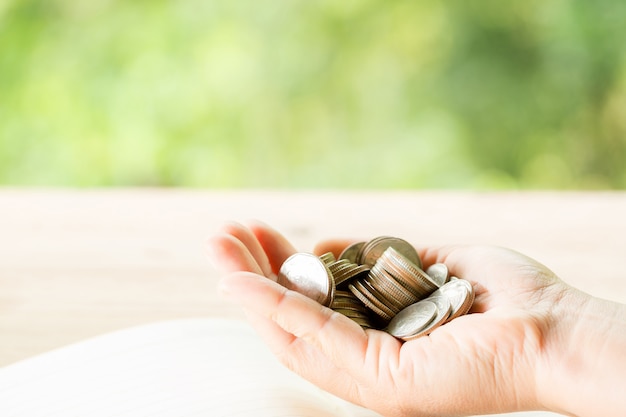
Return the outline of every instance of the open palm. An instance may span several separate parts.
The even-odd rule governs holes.
[[[297,251],[282,235],[265,225],[256,223],[246,227],[231,223],[209,241],[209,254],[214,264],[226,274],[221,283],[221,291],[245,309],[251,322],[272,350],[285,365],[322,388],[350,401],[390,416],[466,415],[533,409],[542,407],[535,380],[545,371],[545,358],[552,344],[559,343],[553,305],[569,288],[550,271],[535,261],[513,251],[494,247],[456,246],[417,249],[425,266],[438,262],[445,263],[452,274],[471,281],[477,295],[470,314],[458,318],[438,328],[428,336],[403,343],[381,330],[364,330],[353,321],[293,291],[289,291],[275,283],[276,274],[285,259]],[[320,243],[314,251],[318,254],[329,251],[338,254],[350,241],[333,240]]]

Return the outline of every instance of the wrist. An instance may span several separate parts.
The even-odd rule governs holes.
[[[575,416],[622,416],[626,407],[626,400],[617,391],[622,390],[626,373],[626,306],[593,297],[581,291],[566,286],[561,289],[550,313],[546,330],[545,347],[540,364],[537,368],[537,397],[540,404],[549,410]]]

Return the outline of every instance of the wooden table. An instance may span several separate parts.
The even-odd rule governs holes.
[[[0,366],[73,342],[109,331],[158,320],[196,316],[240,316],[239,311],[220,299],[215,291],[217,276],[203,254],[205,240],[226,220],[260,219],[278,228],[302,250],[310,250],[316,241],[329,237],[345,236],[366,239],[383,234],[399,236],[418,244],[483,243],[512,247],[548,265],[566,281],[600,297],[626,303],[626,193],[555,192],[506,193],[439,192],[253,191],[219,191],[160,189],[82,190],[0,189]]]

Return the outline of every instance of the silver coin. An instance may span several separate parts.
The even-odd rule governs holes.
[[[429,275],[434,282],[440,287],[446,283],[449,279],[449,273],[448,269],[446,265],[442,263],[436,263],[432,265],[425,271],[427,275]]]
[[[395,280],[395,278],[386,271],[377,263],[369,272],[368,276],[363,280],[367,280],[380,291],[392,298],[396,299],[403,304],[402,308],[403,308],[418,301],[420,299],[408,290]]]
[[[360,263],[358,261],[359,254],[361,250],[366,243],[367,242],[359,242],[352,244],[345,248],[341,253],[338,260],[347,260],[351,263],[356,264]]]
[[[450,315],[452,308],[450,302],[446,296],[442,294],[432,295],[422,301],[429,301],[435,304],[437,308],[437,313],[434,319],[422,330],[414,334],[405,337],[401,337],[402,340],[409,341],[429,334],[446,322],[447,319]]]
[[[460,278],[456,278],[448,283],[452,285],[448,289],[446,284],[443,288],[446,295],[450,298],[451,302],[455,302],[458,304],[453,306],[453,310],[448,320],[449,321],[460,316],[468,313],[473,304],[475,296],[474,290],[472,284],[468,281]],[[462,293],[463,298],[459,301],[459,299]]]
[[[373,239],[366,244],[363,248],[360,257],[360,263],[373,266],[381,255],[390,247],[394,249],[403,256],[414,264],[419,267],[422,265],[421,260],[414,247],[405,240],[398,238],[385,236],[381,236]]]
[[[432,294],[435,295],[442,294],[446,296],[451,303],[452,309],[450,316],[453,317],[460,311],[465,304],[470,294],[470,291],[465,283],[465,280],[458,279],[449,282],[445,284]]]
[[[437,315],[437,307],[433,302],[424,300],[410,305],[402,310],[396,315],[392,319],[387,326],[386,331],[395,337],[401,338],[413,335],[419,333],[429,325]]]
[[[438,288],[437,284],[423,271],[416,265],[399,252],[393,247],[388,247],[377,262],[385,269],[402,285],[419,298],[424,298]]]
[[[335,286],[331,273],[327,265],[319,258],[313,254],[305,253],[296,253],[288,258],[282,265],[279,272],[277,282],[287,288],[298,292],[314,300],[323,305],[329,306],[334,298]]]

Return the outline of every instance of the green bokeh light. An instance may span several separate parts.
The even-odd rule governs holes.
[[[626,188],[626,59],[624,15],[626,5],[604,1],[590,3],[558,1],[504,4],[499,2],[331,1],[141,1],[97,0],[88,2],[17,0],[0,5],[0,183],[9,185],[254,187],[347,188],[482,188],[597,189]]]

